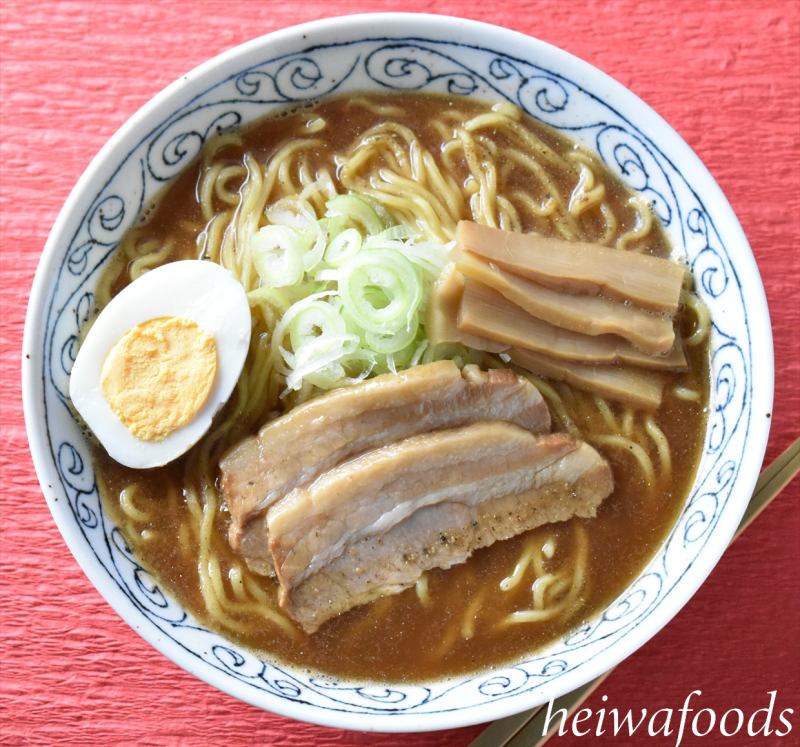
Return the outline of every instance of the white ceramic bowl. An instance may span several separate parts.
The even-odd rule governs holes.
[[[343,728],[385,731],[415,731],[448,728],[496,719],[550,700],[601,674],[641,646],[675,615],[711,571],[733,535],[757,478],[767,440],[773,388],[773,353],[767,305],[753,255],[727,200],[695,154],[661,118],[628,90],[591,66],[556,48],[512,31],[449,17],[396,14],[344,17],[295,27],[257,39],[211,60],[171,85],[131,118],[98,154],[71,194],[50,235],[36,275],[26,322],[23,363],[24,408],[32,454],[43,491],[60,531],[86,574],[117,612],[153,646],[188,671],[216,687],[254,705],[298,719]],[[197,625],[141,567],[101,506],[89,453],[65,402],[78,331],[92,306],[94,286],[112,251],[145,202],[189,162],[212,132],[248,122],[276,107],[336,93],[366,89],[439,91],[517,103],[531,115],[595,150],[624,182],[653,201],[673,244],[686,250],[702,297],[713,314],[711,399],[708,430],[698,475],[677,525],[653,561],[615,602],[581,630],[507,669],[446,682],[379,686],[317,678],[259,658]]]

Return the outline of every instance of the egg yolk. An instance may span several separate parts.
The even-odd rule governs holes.
[[[113,411],[134,436],[148,442],[160,441],[189,423],[207,400],[215,379],[217,364],[216,344],[214,338],[191,320],[180,317],[161,317],[144,322],[129,330],[110,351],[103,365],[100,381],[102,392]]]

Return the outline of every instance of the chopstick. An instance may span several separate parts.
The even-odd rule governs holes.
[[[753,495],[731,542],[732,543],[789,483],[800,471],[800,437],[793,443],[763,471],[757,480]]]
[[[468,746],[471,747],[536,747],[545,743],[557,729],[562,720],[557,718],[552,729],[542,739],[543,727],[546,717],[545,706],[543,705],[527,712],[495,721]],[[599,677],[553,701],[552,714],[559,708],[567,710],[567,721],[579,709],[582,704],[602,683],[614,671],[613,668]],[[529,741],[537,737],[541,738],[537,742]]]
[[[504,718],[494,722],[471,743],[468,747],[542,747],[557,729],[562,719],[556,719],[553,728],[544,733],[546,714],[544,705],[529,711]],[[752,497],[731,542],[739,536],[800,471],[800,437],[764,470],[757,481]],[[586,700],[614,670],[613,668],[606,673],[557,699],[553,702],[551,714],[560,709],[566,709],[568,721]]]

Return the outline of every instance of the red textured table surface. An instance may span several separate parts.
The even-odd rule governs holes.
[[[767,464],[800,433],[800,4],[796,0],[704,2],[699,1],[591,0],[463,3],[454,0],[373,2],[339,1],[295,3],[195,0],[191,2],[45,2],[3,0],[0,9],[2,27],[0,209],[2,306],[1,324],[2,501],[0,557],[2,743],[12,745],[412,745],[467,745],[483,727],[416,735],[366,735],[300,724],[238,702],[191,677],[148,646],[101,599],[67,550],[42,498],[29,455],[21,408],[19,363],[24,316],[31,282],[45,239],[69,191],[97,151],[131,114],[174,79],[212,56],[263,33],[324,16],[379,10],[433,12],[464,16],[513,28],[564,48],[610,74],[652,105],[694,148],[726,193],[750,240],[763,277],[772,314],[776,356],[776,397]],[[777,690],[777,710],[792,708],[792,732],[784,738],[721,737],[718,728],[707,738],[684,737],[683,744],[800,744],[800,486],[797,480],[737,542],[686,608],[654,639],[619,667],[587,704],[590,708],[677,709],[692,690],[703,691],[694,703],[723,712],[736,707],[748,714],[769,704],[768,691]],[[676,744],[673,737],[616,737],[607,732],[602,738],[565,736],[552,743]]]

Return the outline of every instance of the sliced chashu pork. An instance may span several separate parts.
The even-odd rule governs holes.
[[[539,392],[530,382],[508,370],[482,371],[475,366],[465,366],[462,371],[450,360],[415,367],[404,372],[382,376],[326,394],[265,425],[257,435],[246,439],[226,454],[221,463],[221,487],[226,497],[232,520],[229,532],[230,545],[243,556],[252,570],[271,576],[272,564],[267,542],[266,509],[296,487],[309,484],[325,471],[362,452],[389,444],[412,435],[487,419],[513,422],[532,432],[547,432],[551,428],[549,411]]]
[[[601,501],[613,491],[611,467],[592,447],[564,433],[537,436],[511,423],[490,421],[418,435],[368,453],[329,471],[307,488],[297,488],[268,512],[269,542],[281,588],[281,606],[308,632],[314,631],[327,620],[355,606],[413,585],[424,571],[436,567],[447,568],[466,559],[475,550],[543,524],[578,516],[593,517]]]

